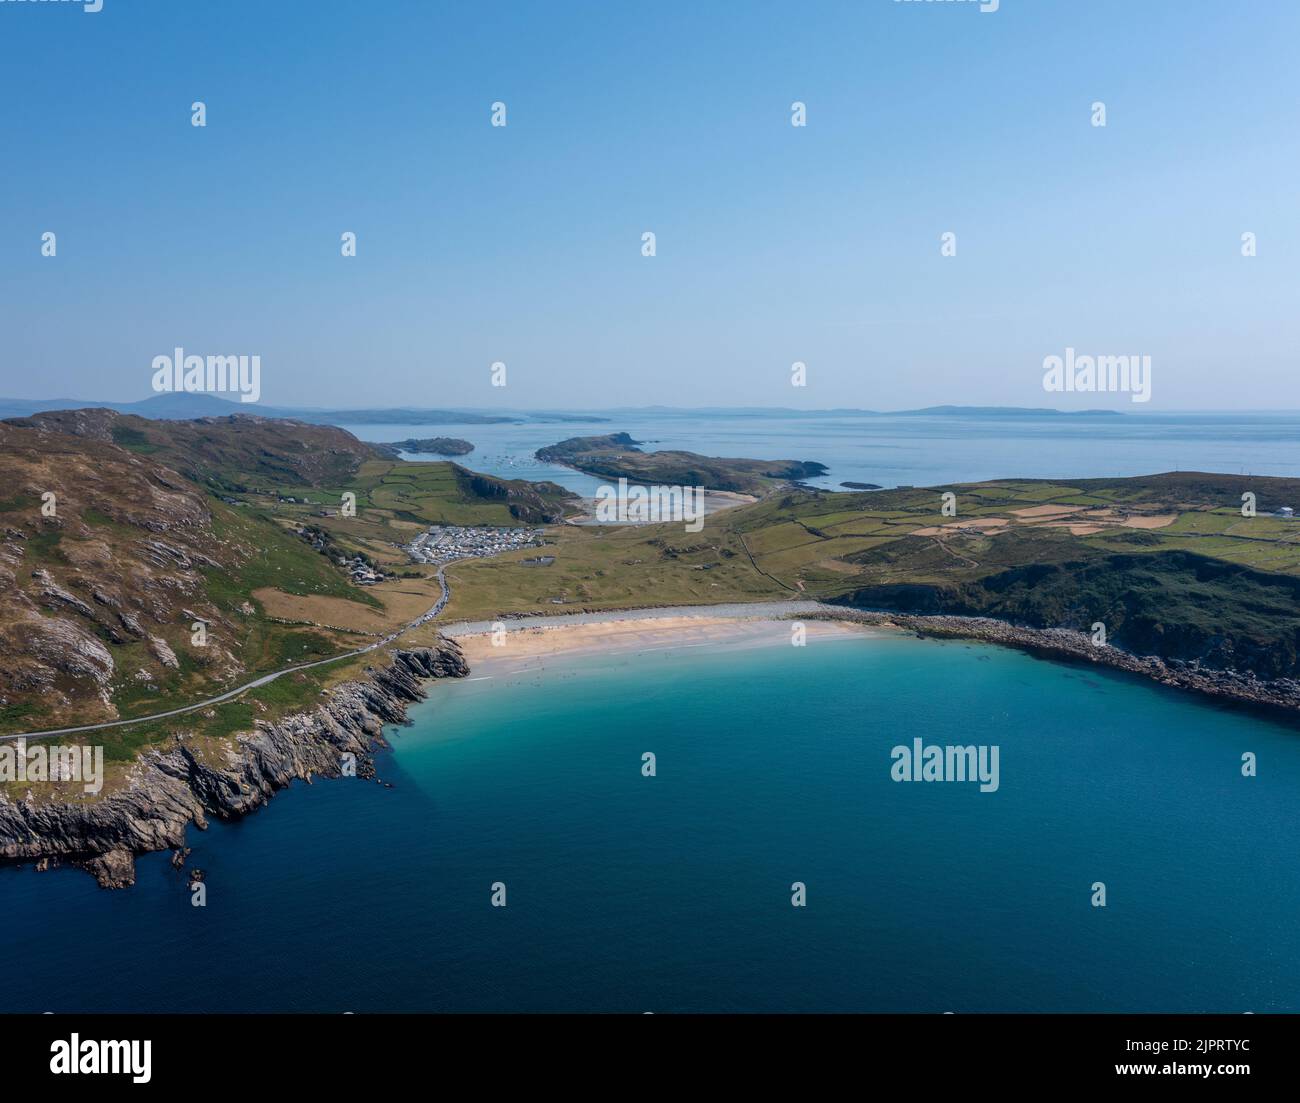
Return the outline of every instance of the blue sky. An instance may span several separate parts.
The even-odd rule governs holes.
[[[260,354],[264,403],[572,407],[643,404],[899,408],[940,403],[1128,407],[1126,396],[1044,394],[1042,360],[1072,346],[1082,353],[1151,355],[1153,410],[1300,407],[1300,82],[1293,56],[1300,29],[1296,5],[1155,0],[1004,0],[993,14],[970,3],[510,2],[490,4],[109,0],[93,15],[73,3],[0,2],[0,395],[126,400],[148,396],[152,357],[172,351]],[[506,102],[509,126],[489,126],[491,103]],[[340,257],[341,232],[358,234],[358,256]],[[808,364],[807,387],[790,387],[791,362]],[[489,385],[494,360],[508,364],[507,388]],[[1240,256],[1242,232],[1258,234],[1258,257]],[[208,126],[190,126],[190,103],[206,102]],[[58,257],[39,255],[43,232],[57,232]],[[792,101],[807,103],[808,126],[790,126]],[[942,232],[957,233],[957,257],[940,256]],[[1089,125],[1093,101],[1106,102],[1107,127]],[[657,256],[640,255],[645,230],[657,234]]]

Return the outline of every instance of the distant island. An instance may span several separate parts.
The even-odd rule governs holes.
[[[1089,409],[1074,411],[1045,408],[941,405],[910,410],[893,411],[881,416],[934,416],[1001,417],[1123,417],[1122,411],[1102,409]]]
[[[824,475],[829,468],[815,461],[783,460],[765,460],[707,457],[692,452],[669,450],[646,453],[639,448],[640,443],[624,432],[607,435],[571,438],[539,450],[534,454],[538,460],[562,464],[590,474],[612,479],[625,478],[632,483],[700,486],[713,490],[762,495],[782,484]]]
[[[786,407],[674,407],[662,406],[617,408],[600,412],[612,415],[614,420],[624,417],[740,418],[786,420],[817,418],[856,418],[936,416],[1004,418],[1011,417],[1124,417],[1124,411],[1103,409],[1089,409],[1075,411],[1041,407],[937,405],[923,408],[895,410],[878,410],[858,408],[834,408],[802,409]]]
[[[391,458],[398,458],[400,453],[429,454],[445,456],[466,456],[474,450],[474,445],[470,442],[459,438],[443,437],[412,438],[391,442],[366,442],[369,446],[382,454]]]

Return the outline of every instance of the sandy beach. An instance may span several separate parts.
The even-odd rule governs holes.
[[[591,620],[580,615],[550,618],[553,623],[513,625],[502,621],[505,630],[495,633],[481,624],[464,627],[474,629],[454,636],[475,674],[487,673],[503,664],[524,665],[555,656],[629,654],[690,647],[730,648],[790,643],[795,622],[767,617],[746,617],[707,615],[663,615],[663,611],[654,611],[654,615],[625,614],[618,619]],[[806,640],[864,634],[863,627],[831,621],[802,622]]]

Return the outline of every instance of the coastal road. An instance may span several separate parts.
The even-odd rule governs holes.
[[[439,567],[436,576],[441,592],[437,603],[428,611],[398,630],[367,646],[324,659],[288,667],[259,677],[243,685],[202,701],[181,707],[145,716],[86,725],[32,732],[0,735],[0,742],[22,739],[28,740],[83,733],[149,722],[182,715],[228,701],[248,691],[268,684],[288,674],[322,666],[363,655],[385,646],[410,630],[426,623],[440,614],[449,600],[450,590],[444,574],[444,567]]]

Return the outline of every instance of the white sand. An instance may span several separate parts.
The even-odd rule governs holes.
[[[796,622],[769,619],[697,616],[661,616],[637,618],[632,613],[627,619],[564,623],[560,617],[555,625],[510,627],[494,635],[491,631],[462,635],[456,638],[476,674],[491,670],[503,664],[518,663],[564,654],[631,654],[674,648],[697,647],[727,648],[782,643],[789,645]],[[806,640],[866,634],[861,626],[837,622],[809,621],[802,622]]]

